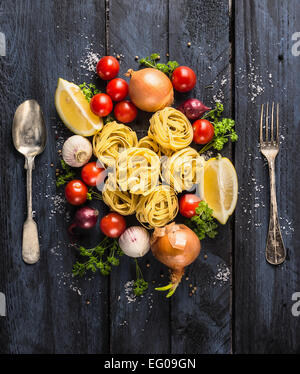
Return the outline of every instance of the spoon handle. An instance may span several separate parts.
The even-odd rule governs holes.
[[[33,264],[37,262],[40,257],[40,253],[38,236],[38,232],[36,223],[32,217],[32,170],[34,166],[34,159],[35,158],[31,157],[26,158],[25,167],[27,170],[27,218],[24,224],[23,229],[22,257],[24,261],[29,264]]]

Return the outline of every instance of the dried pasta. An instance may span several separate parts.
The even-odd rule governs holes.
[[[144,226],[148,228],[163,227],[175,218],[178,212],[178,200],[175,191],[170,187],[166,185],[158,185],[152,192],[146,196],[141,196],[136,209],[136,216],[140,223]]]
[[[108,166],[113,167],[115,164],[115,162],[119,155],[119,153],[126,149],[136,146],[138,142],[136,134],[131,128],[122,124],[118,123],[115,121],[106,124],[102,130],[94,135],[93,142],[93,150],[94,154],[100,161],[104,166]]]
[[[168,156],[175,152],[188,146],[192,142],[193,136],[193,130],[191,125],[189,121],[185,115],[178,110],[171,107],[167,107],[155,113],[154,113],[150,120],[150,125],[148,133],[149,137],[159,144],[164,154]]]
[[[142,148],[134,147],[124,151],[119,155],[116,166],[116,180],[121,191],[128,191],[133,194],[144,195],[148,194],[157,186],[160,173],[160,160],[157,154],[148,148]]]
[[[138,147],[141,148],[147,148],[154,151],[160,158],[161,154],[161,150],[160,147],[153,139],[148,136],[144,136],[146,137],[141,138],[138,143]]]
[[[138,200],[138,195],[134,195],[126,191],[121,191],[117,189],[115,184],[111,182],[109,178],[105,184],[104,188],[102,192],[103,200],[112,210],[120,214],[125,216],[127,215],[131,215],[135,213]]]
[[[171,186],[177,192],[181,192],[184,190],[190,190],[196,185],[203,184],[204,160],[195,149],[188,147],[176,152],[170,157],[162,164],[162,175],[163,181]]]

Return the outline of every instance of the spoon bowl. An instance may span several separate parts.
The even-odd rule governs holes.
[[[12,130],[13,142],[16,149],[22,154],[29,157],[34,157],[39,154],[42,153],[45,147],[47,135],[46,134],[46,128],[41,108],[38,103],[34,100],[27,100],[20,105],[17,109],[14,117]]]

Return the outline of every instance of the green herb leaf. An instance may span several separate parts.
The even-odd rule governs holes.
[[[149,56],[148,56],[139,60],[140,65],[145,65],[143,66],[151,67],[157,69],[161,71],[170,77],[175,69],[175,68],[179,66],[178,62],[174,61],[169,61],[165,64],[161,63],[157,63],[157,60],[160,60],[160,56],[158,53],[154,53]]]
[[[196,215],[186,221],[187,226],[189,227],[196,233],[200,240],[202,240],[207,236],[210,238],[214,238],[217,234],[218,225],[212,215],[214,211],[208,206],[206,202],[200,201],[199,206],[195,209]]]
[[[110,122],[116,121],[115,117],[111,114],[107,115],[109,116],[103,117],[104,124],[106,124]]]
[[[99,89],[97,89],[95,85],[91,83],[88,84],[85,82],[79,85],[79,86],[81,90],[89,103],[93,96],[101,92]]]
[[[234,130],[235,122],[233,119],[227,118],[221,118],[224,109],[223,104],[217,102],[215,108],[205,114],[201,119],[208,119],[213,124],[214,128],[214,138],[199,151],[200,154],[206,151],[211,148],[219,151],[223,149],[224,145],[228,142],[229,138],[233,142],[238,141],[238,136]]]
[[[61,163],[61,171],[60,169],[59,174],[56,178],[56,186],[59,187],[65,184],[71,180],[74,179],[75,175],[75,171],[72,170],[69,165],[68,166],[62,158]]]
[[[134,285],[133,291],[136,296],[141,296],[148,288],[148,282],[144,280],[142,272],[138,264],[138,262],[136,258],[135,257],[136,269],[136,275],[137,279],[135,280]]]
[[[119,258],[123,253],[118,244],[117,239],[113,239],[106,237],[95,247],[90,249],[87,249],[81,245],[78,249],[81,256],[86,258],[87,260],[84,262],[77,261],[73,266],[72,272],[74,276],[81,276],[85,275],[89,271],[95,273],[98,269],[102,275],[109,275],[112,269],[112,266],[119,266]]]
[[[87,200],[94,200],[92,199],[99,200],[103,200],[102,195],[102,194],[96,191],[91,187],[90,187],[87,194]]]

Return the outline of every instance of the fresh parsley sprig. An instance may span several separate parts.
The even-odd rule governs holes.
[[[103,117],[103,120],[105,125],[110,122],[116,121],[115,117],[111,114],[107,115],[109,116]]]
[[[94,200],[92,199],[99,200],[103,200],[102,194],[101,194],[96,191],[91,187],[90,187],[87,194],[87,200]]]
[[[229,138],[233,142],[238,141],[238,136],[235,131],[234,127],[235,125],[235,120],[228,118],[221,118],[224,109],[223,104],[217,102],[215,108],[205,114],[201,119],[209,119],[212,123],[214,127],[214,138],[201,149],[198,153],[202,153],[206,151],[211,148],[213,148],[219,151],[223,149],[224,145],[228,142]]]
[[[139,59],[140,66],[141,65],[145,65],[143,66],[154,68],[159,70],[166,74],[170,77],[175,69],[175,68],[179,66],[178,62],[174,61],[169,61],[165,64],[161,63],[157,63],[158,60],[160,60],[160,56],[158,53],[154,53],[144,58]]]
[[[142,272],[138,263],[137,259],[135,257],[136,271],[136,275],[137,279],[135,280],[134,285],[133,291],[136,296],[141,296],[148,288],[148,282],[147,282],[144,280]]]
[[[120,261],[119,257],[123,256],[123,252],[119,246],[117,239],[112,239],[106,236],[95,248],[87,249],[81,245],[78,249],[82,257],[88,258],[88,260],[84,262],[77,261],[73,266],[72,272],[74,276],[81,276],[85,275],[88,271],[92,271],[94,274],[98,269],[102,275],[109,275],[112,269],[112,266],[118,266]]]
[[[58,173],[56,180],[56,186],[59,187],[65,184],[71,180],[74,179],[75,175],[75,171],[72,170],[69,165],[65,164],[67,163],[62,159],[61,160],[61,169]]]
[[[191,228],[196,234],[199,238],[199,240],[203,240],[207,236],[210,238],[214,238],[217,234],[218,225],[212,215],[214,211],[209,207],[207,203],[201,200],[199,204],[195,210],[197,214],[186,221],[187,226]]]
[[[101,92],[99,89],[97,89],[95,85],[91,83],[87,84],[88,83],[84,82],[78,86],[80,87],[80,88],[82,92],[85,96],[89,103],[93,96]]]

